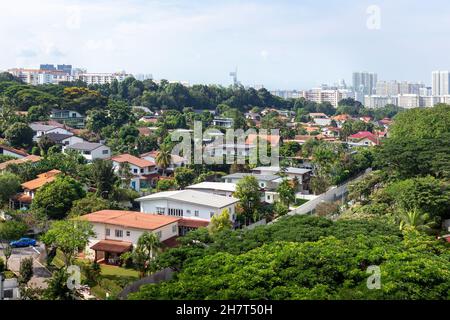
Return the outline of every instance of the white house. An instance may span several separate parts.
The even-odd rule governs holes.
[[[331,124],[331,120],[326,114],[322,113],[310,113],[309,115],[314,123],[321,126],[328,126]]]
[[[0,145],[0,155],[5,155],[13,157],[20,159],[29,156],[25,151],[19,150],[8,146],[2,145]]]
[[[299,184],[305,184],[309,181],[312,170],[303,168],[287,167],[286,167],[283,172],[280,167],[276,166],[269,166],[265,167],[257,167],[253,169],[252,168],[252,172],[256,174],[269,175],[276,175],[282,173],[283,173],[288,177],[292,179],[296,178],[299,180]]]
[[[57,133],[69,135],[73,134],[67,130],[63,128],[51,125],[47,125],[39,123],[32,123],[28,126],[33,130],[34,135],[33,136],[33,141],[37,142],[41,136],[51,133]]]
[[[171,160],[170,164],[168,168],[166,168],[166,171],[171,172],[175,171],[176,168],[183,167],[187,165],[188,163],[188,159],[182,157],[174,154],[171,155]],[[156,159],[159,153],[159,151],[152,151],[140,155],[140,158],[147,160],[156,164],[157,171],[161,169],[156,163]]]
[[[209,222],[213,216],[221,214],[224,209],[228,209],[232,221],[236,220],[236,204],[240,201],[236,198],[223,196],[192,190],[180,190],[176,191],[171,191],[161,192],[136,199],[140,204],[140,211],[146,213],[153,213],[178,217],[194,220],[200,220],[205,222]]]
[[[78,143],[84,142],[84,140],[83,139],[72,134],[64,134],[52,132],[49,133],[42,136],[43,137],[47,137],[51,140],[56,144],[58,144],[62,146],[69,146]]]
[[[234,192],[236,191],[236,184],[232,183],[216,182],[202,182],[197,184],[196,184],[186,187],[186,189],[203,192],[219,195],[228,197],[232,197]]]
[[[217,117],[213,119],[212,124],[214,126],[220,127],[223,128],[232,128],[234,124],[234,120],[231,118]]]
[[[80,142],[69,146],[63,147],[63,151],[70,150],[75,150],[81,153],[85,159],[89,162],[91,162],[96,159],[106,159],[110,158],[111,152],[109,147],[104,145],[100,143]]]
[[[151,184],[151,180],[157,176],[157,171],[156,166],[154,162],[143,159],[138,158],[129,154],[122,154],[111,158],[115,172],[118,173],[122,165],[126,163],[130,166],[130,172],[133,176],[130,182],[130,187],[135,190],[139,191],[143,188],[147,188]]]
[[[216,144],[212,143],[205,147],[205,152],[208,156],[213,157],[234,156],[249,157],[254,149],[255,151],[257,147],[255,144]]]
[[[117,264],[122,253],[132,250],[137,244],[139,238],[145,232],[149,232],[155,234],[162,243],[179,235],[178,228],[178,223],[180,218],[161,215],[140,213],[140,212],[113,210],[103,210],[85,215],[78,219],[88,221],[92,224],[95,236],[89,239],[88,244],[85,249],[85,254],[89,258],[111,264]]]

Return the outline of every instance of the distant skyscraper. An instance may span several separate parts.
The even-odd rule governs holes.
[[[363,72],[354,72],[353,75],[352,79],[353,89],[356,93],[362,95],[362,96],[367,95],[371,95],[375,93],[375,88],[377,81],[377,74],[375,73]]]
[[[72,65],[68,65],[62,64],[64,65],[57,65],[57,69],[58,71],[62,71],[68,74],[71,74],[72,72]]]
[[[449,95],[450,93],[450,72],[448,71],[433,71],[432,74],[432,95],[435,96]]]
[[[52,64],[41,64],[40,66],[40,70],[53,71],[57,70],[56,69],[54,65]]]

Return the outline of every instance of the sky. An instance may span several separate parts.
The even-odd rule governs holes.
[[[270,89],[306,89],[324,83],[332,84],[343,78],[350,85],[352,71],[377,72],[379,80],[397,80],[420,81],[430,85],[432,70],[450,70],[450,3],[446,0],[331,0],[327,1],[313,0],[242,1],[233,0],[211,1],[203,0],[26,0],[2,1],[0,3],[0,71],[15,67],[38,67],[40,63],[67,64],[84,68],[91,72],[108,72],[124,70],[131,73],[152,74],[155,79],[186,81],[192,84],[200,83],[230,85],[232,80],[228,73],[237,68],[239,81],[245,85],[262,85]]]

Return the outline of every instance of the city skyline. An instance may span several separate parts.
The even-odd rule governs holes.
[[[366,1],[342,1],[325,5],[309,1],[299,4],[292,1],[280,1],[275,4],[266,1],[230,2],[226,4],[207,2],[155,1],[147,2],[136,0],[109,2],[102,0],[87,1],[53,0],[39,1],[20,0],[14,4],[0,3],[0,35],[5,46],[9,48],[0,58],[0,70],[18,67],[37,67],[40,63],[69,64],[96,72],[109,72],[125,70],[130,73],[152,74],[155,79],[187,81],[191,83],[214,83],[228,85],[233,83],[229,73],[237,67],[239,82],[250,86],[262,84],[269,89],[306,89],[325,83],[333,84],[343,78],[350,85],[353,71],[367,71],[377,73],[378,79],[421,82],[431,86],[431,72],[435,70],[449,70],[450,66],[446,61],[445,53],[450,46],[447,41],[446,27],[450,10],[444,7],[433,11],[433,5],[439,6],[443,1],[423,3],[416,1],[379,1],[375,4],[380,10],[380,29],[371,30],[366,23],[371,15],[368,9],[373,3]],[[400,14],[408,7],[408,15]],[[13,26],[15,33],[6,32]],[[412,39],[422,39],[419,44]],[[428,50],[433,47],[441,50]]]

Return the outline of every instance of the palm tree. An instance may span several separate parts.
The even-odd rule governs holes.
[[[129,188],[130,186],[131,180],[134,176],[131,170],[130,164],[127,162],[121,162],[119,165],[119,169],[118,173],[121,178],[122,178],[126,188]]]
[[[156,158],[156,163],[159,167],[163,169],[163,175],[165,175],[165,171],[170,165],[172,158],[171,160],[171,155],[167,148],[162,148],[159,152]]]
[[[399,225],[400,230],[404,230],[406,228],[411,228],[424,231],[429,230],[433,223],[430,219],[429,215],[421,212],[417,209],[412,209],[414,210],[406,211],[403,210],[398,213]]]
[[[141,276],[143,276],[149,269],[152,262],[156,256],[156,252],[160,249],[162,245],[158,237],[154,233],[146,232],[139,237],[138,241],[137,246],[133,253],[135,262],[140,265],[139,269],[141,270]]]

